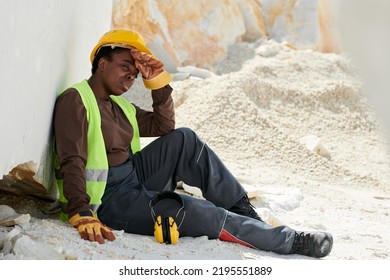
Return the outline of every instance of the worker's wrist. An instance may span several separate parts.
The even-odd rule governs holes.
[[[88,211],[82,211],[78,213],[79,215],[83,217],[84,216],[88,216],[93,217],[94,216],[91,210],[86,210]]]
[[[144,85],[145,87],[149,89],[154,90],[162,88],[168,84],[172,81],[172,77],[169,72],[164,71],[152,79],[146,80],[148,79],[143,79]]]

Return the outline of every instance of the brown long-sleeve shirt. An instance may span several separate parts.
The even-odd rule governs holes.
[[[54,112],[54,130],[56,141],[56,150],[61,168],[61,172],[64,182],[64,194],[68,201],[68,208],[67,210],[69,217],[79,212],[88,210],[90,198],[86,192],[86,187],[85,168],[87,160],[87,139],[88,123],[86,117],[86,110],[79,94],[76,90],[71,88],[62,94],[57,100]],[[105,144],[109,166],[116,166],[125,162],[129,156],[129,144],[133,136],[133,129],[127,118],[119,106],[110,99],[104,100],[96,98],[101,116],[101,127]],[[136,116],[141,137],[153,137],[163,135],[173,130],[175,126],[174,111],[174,104],[171,96],[172,88],[168,85],[163,88],[152,91],[153,107],[153,112],[144,110],[133,104],[136,109]]]

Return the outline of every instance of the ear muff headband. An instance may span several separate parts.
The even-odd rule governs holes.
[[[155,206],[159,201],[168,198],[173,199],[180,203],[181,207],[182,208],[178,211],[182,210],[183,207],[184,209],[184,203],[181,197],[177,193],[168,191],[164,191],[159,193],[150,201],[150,206],[151,208]]]

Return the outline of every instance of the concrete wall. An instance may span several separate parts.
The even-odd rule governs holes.
[[[32,1],[14,0],[0,0],[0,34],[1,38],[0,49],[1,58],[0,69],[0,177],[3,188],[11,187],[16,179],[23,179],[29,188],[33,186],[39,193],[39,188],[50,188],[50,182],[48,165],[49,161],[48,153],[51,142],[50,135],[52,112],[56,94],[67,86],[84,78],[88,78],[90,74],[89,52],[102,34],[111,28],[112,1],[108,0],[36,0]],[[24,189],[23,184],[16,183],[16,188]]]

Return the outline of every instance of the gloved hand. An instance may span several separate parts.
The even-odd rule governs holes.
[[[93,241],[97,241],[98,243],[103,244],[105,238],[110,241],[115,240],[115,237],[110,228],[102,224],[94,213],[91,211],[92,216],[86,216],[82,213],[77,214],[73,216],[69,219],[69,223],[79,231],[81,237],[85,240]]]
[[[142,52],[135,48],[132,48],[130,51],[135,61],[135,66],[140,72],[142,76],[144,83],[145,87],[149,89],[158,89],[163,87],[171,82],[172,78],[170,74],[164,70],[164,64],[157,58],[152,55]]]

